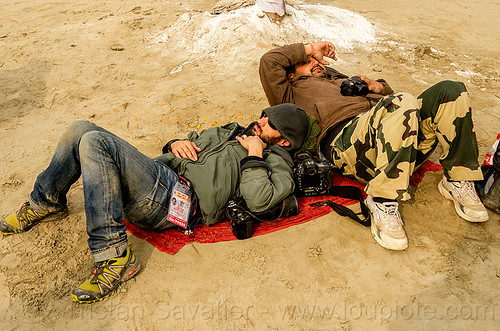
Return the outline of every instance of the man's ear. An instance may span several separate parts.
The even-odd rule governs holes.
[[[286,147],[291,145],[289,141],[283,138],[278,144],[279,146]]]

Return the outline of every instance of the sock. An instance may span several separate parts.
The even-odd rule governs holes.
[[[121,258],[126,256],[127,252],[127,250],[125,250],[119,257]]]

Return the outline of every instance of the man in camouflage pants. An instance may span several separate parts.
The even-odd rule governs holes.
[[[372,215],[372,233],[376,241],[385,248],[402,251],[408,247],[408,241],[398,209],[398,200],[409,199],[408,189],[410,177],[414,170],[426,162],[440,142],[443,152],[439,161],[444,169],[444,175],[438,186],[439,191],[447,198],[453,201],[458,215],[471,222],[483,222],[488,220],[488,214],[478,197],[472,181],[483,179],[479,166],[477,142],[472,123],[470,102],[464,84],[459,82],[443,81],[429,88],[417,98],[407,93],[394,93],[385,80],[373,80],[357,74],[368,86],[369,92],[366,96],[345,96],[340,93],[340,85],[348,77],[326,66],[324,56],[336,59],[334,46],[326,41],[306,45],[300,44],[287,45],[270,51],[261,58],[260,69],[261,82],[271,105],[287,102],[295,103],[317,119],[322,129],[319,139],[319,148],[323,155],[337,166],[344,174],[353,176],[359,181],[367,184],[365,190],[368,196],[366,202]]]

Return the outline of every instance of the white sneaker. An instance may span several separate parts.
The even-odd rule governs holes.
[[[443,175],[443,179],[439,182],[438,187],[439,192],[445,197],[453,201],[457,213],[461,217],[470,222],[486,222],[489,218],[488,213],[477,194],[473,182],[469,181],[452,182],[448,181]]]
[[[408,240],[403,226],[403,222],[400,215],[397,202],[387,202],[381,203],[373,201],[373,196],[369,195],[368,196],[365,202],[371,213],[371,231],[374,238],[382,247],[393,250],[405,250],[408,246]]]

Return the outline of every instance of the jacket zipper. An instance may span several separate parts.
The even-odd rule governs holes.
[[[233,145],[236,143],[240,143],[236,141],[227,141],[222,144],[214,149],[202,155],[202,157],[197,160],[196,163],[200,164],[204,164],[208,158],[210,156],[217,152],[221,151],[227,147],[228,146]],[[186,169],[187,165],[188,164],[192,162],[193,161],[187,161],[186,159],[186,162],[184,162],[180,165],[179,170],[179,174],[183,175]]]

